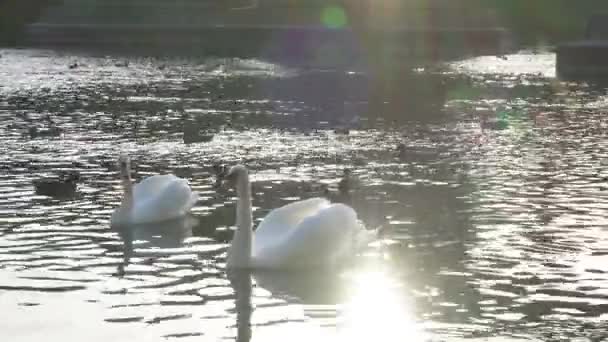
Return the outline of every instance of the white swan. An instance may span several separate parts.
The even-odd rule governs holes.
[[[236,188],[238,199],[237,204],[236,221],[237,229],[228,252],[227,268],[272,268],[277,269],[326,266],[330,266],[342,260],[363,238],[367,238],[376,232],[366,231],[358,221],[356,213],[350,206],[342,204],[332,204],[323,198],[313,198],[292,203],[271,211],[263,220],[254,234],[252,227],[251,188],[247,169],[241,165],[232,167],[224,177]]]
[[[130,161],[127,156],[121,155],[119,159],[120,174],[124,190],[124,195],[120,206],[113,213],[111,219],[111,225],[139,224],[164,221],[177,218],[183,216],[188,213],[198,199],[198,194],[190,189],[187,181],[170,174],[168,175],[157,175],[146,178],[139,183],[133,186],[131,181],[130,172]]]

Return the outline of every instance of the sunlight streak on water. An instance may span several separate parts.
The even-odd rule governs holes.
[[[383,341],[401,341],[404,335],[414,340],[424,341],[429,337],[416,322],[412,314],[410,305],[403,296],[406,292],[399,288],[398,282],[382,272],[369,272],[355,275],[350,286],[352,288],[349,294],[349,298],[344,305],[342,322],[339,328],[341,340],[348,341],[368,341],[377,339]]]
[[[509,75],[532,75],[546,77],[555,77],[555,54],[544,52],[539,53],[521,52],[520,53],[501,56],[500,57],[490,56],[483,56],[470,59],[463,61],[451,63],[452,67],[461,72],[476,74]]]

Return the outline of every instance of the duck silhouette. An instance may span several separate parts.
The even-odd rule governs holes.
[[[62,129],[58,127],[54,121],[51,117],[47,115],[44,120],[49,124],[45,127],[40,128],[37,126],[30,126],[28,129],[29,138],[34,139],[40,137],[54,137],[62,135]]]
[[[33,181],[36,194],[60,199],[71,198],[76,194],[77,188],[77,184],[80,179],[80,174],[76,171],[71,171],[62,173],[55,177],[49,177]]]
[[[351,169],[344,169],[342,178],[340,180],[337,185],[324,185],[321,187],[323,196],[333,202],[351,204],[353,198],[352,197],[353,190],[355,186],[356,180],[353,179]]]
[[[415,162],[427,162],[435,160],[438,158],[439,154],[435,149],[429,147],[413,146],[408,146],[404,143],[399,143],[396,149],[397,154],[397,158],[402,161]]]
[[[216,179],[214,185],[215,188],[220,188],[222,184],[223,180],[223,178],[227,172],[228,170],[227,166],[225,164],[217,163],[213,165],[213,171],[215,175]]]
[[[30,138],[33,139],[40,137],[54,137],[59,136],[61,135],[61,131],[62,130],[57,127],[39,128],[35,126],[33,126],[28,129],[28,133]]]
[[[353,186],[352,172],[349,168],[344,170],[343,178],[339,181],[338,185],[338,189],[341,195],[348,195],[351,190]]]
[[[214,138],[214,134],[205,129],[201,129],[197,123],[190,120],[185,120],[183,126],[183,142],[186,144],[196,143],[203,142],[210,142]]]

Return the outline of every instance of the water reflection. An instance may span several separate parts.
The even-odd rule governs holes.
[[[236,341],[241,342],[250,342],[252,332],[251,325],[251,317],[253,309],[251,300],[252,290],[252,282],[251,273],[246,270],[233,270],[228,273],[228,278],[230,279],[230,283],[235,293],[235,304],[236,318],[237,334]]]
[[[378,271],[369,270],[355,275],[350,280],[347,300],[343,306],[341,321],[339,328],[339,336],[345,341],[368,341],[372,340],[389,341],[401,341],[406,338],[416,341],[423,341],[428,338],[423,328],[419,326],[412,311],[414,303],[411,299],[406,298],[408,291],[404,291],[402,284],[384,270]]]
[[[359,260],[358,266],[344,269],[298,272],[256,271],[252,274],[257,286],[288,302],[302,306],[307,316],[307,321],[313,322],[318,326],[328,325],[334,328],[325,333],[325,340],[354,341],[368,341],[373,338],[383,341],[397,341],[407,337],[422,341],[426,340],[429,336],[418,322],[414,313],[415,301],[411,294],[411,290],[406,288],[403,282],[395,275],[400,273],[392,270],[392,264],[380,258],[373,258],[368,260]]]
[[[185,240],[192,236],[192,228],[198,223],[198,219],[188,215],[177,219],[160,222],[134,225],[125,225],[112,227],[119,235],[123,242],[123,262],[118,265],[117,275],[121,276],[125,276],[125,269],[130,263],[136,249],[173,249],[182,247]]]
[[[345,281],[339,269],[328,269],[317,271],[313,270],[305,271],[282,271],[258,270],[252,273],[257,285],[266,290],[279,297],[290,300],[295,300],[301,303],[311,304],[339,304],[344,297],[343,288]]]

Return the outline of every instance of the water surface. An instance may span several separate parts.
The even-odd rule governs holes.
[[[225,59],[155,59],[67,54],[42,50],[1,50],[0,69],[0,239],[0,336],[16,341],[63,340],[226,340],[277,341],[281,340],[356,341],[456,341],[568,340],[577,337],[602,340],[608,315],[608,241],[605,232],[607,204],[605,160],[608,153],[605,112],[608,108],[604,89],[554,80],[554,55],[523,52],[516,55],[470,59],[432,70],[418,70],[379,92],[377,82],[365,72],[287,68],[257,60]],[[213,164],[245,163],[252,170],[255,218],[260,219],[271,209],[294,200],[324,195],[329,188],[331,200],[350,202],[367,227],[386,227],[382,242],[370,245],[343,270],[306,273],[262,273],[227,276],[223,266],[234,223],[235,194],[214,188]],[[135,179],[170,172],[186,178],[202,196],[189,219],[120,233],[109,228],[109,218],[121,196],[115,161],[121,151],[132,155]],[[81,175],[76,192],[51,196],[36,193],[34,183],[75,171]],[[351,196],[338,195],[336,185],[347,167],[357,180]],[[191,142],[192,126],[212,140]]]

